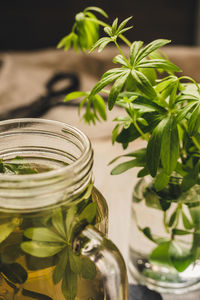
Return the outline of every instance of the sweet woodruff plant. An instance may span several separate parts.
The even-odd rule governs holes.
[[[170,264],[180,273],[199,257],[200,245],[198,241],[200,236],[200,223],[197,217],[200,208],[192,209],[195,205],[178,200],[180,195],[187,192],[200,182],[199,176],[200,164],[200,87],[192,77],[182,76],[180,68],[172,63],[159,49],[171,42],[165,39],[157,39],[146,45],[141,41],[130,42],[124,35],[132,26],[126,27],[132,18],[125,19],[120,24],[117,17],[110,25],[101,20],[107,18],[107,14],[102,9],[95,7],[87,7],[84,11],[77,14],[71,32],[60,41],[58,47],[67,50],[72,46],[77,53],[79,49],[84,52],[103,51],[105,47],[111,44],[115,46],[119,52],[113,59],[114,67],[103,74],[91,91],[76,91],[66,95],[65,101],[80,98],[79,114],[83,111],[82,117],[86,123],[95,123],[102,120],[106,122],[107,106],[109,111],[117,106],[122,108],[122,115],[114,119],[115,124],[112,134],[112,143],[118,142],[122,144],[124,151],[129,147],[130,151],[114,159],[112,163],[124,157],[124,161],[113,168],[111,174],[116,175],[135,167],[141,167],[137,175],[140,178],[150,175],[153,179],[153,194],[146,201],[147,205],[159,206],[165,215],[164,224],[169,236],[168,241],[154,237],[149,227],[139,228],[146,237],[155,243],[155,248],[151,254],[151,259],[155,261],[162,261],[164,255],[170,256]],[[176,239],[184,235],[193,235],[191,247],[177,246]],[[132,142],[141,137],[146,143],[144,148],[134,151]],[[124,52],[121,46],[122,41],[127,45],[128,51]],[[171,182],[177,177],[179,183],[172,186]],[[173,208],[168,217],[166,214],[173,202]],[[99,37],[100,27],[103,27],[103,37]],[[185,206],[189,211],[189,215],[183,211]],[[157,196],[158,194],[163,196],[161,202]],[[179,225],[183,224],[182,230]],[[101,16],[100,20],[97,16]]]

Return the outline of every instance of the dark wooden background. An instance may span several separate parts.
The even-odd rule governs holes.
[[[43,48],[48,47],[55,47],[60,39],[70,31],[73,23],[74,15],[87,6],[99,6],[107,11],[112,20],[118,16],[120,20],[128,17],[132,15],[133,19],[130,23],[134,23],[134,28],[127,36],[132,40],[141,40],[148,42],[157,38],[164,38],[171,39],[173,44],[184,45],[194,45],[196,33],[195,31],[197,19],[197,4],[198,0],[123,0],[119,1],[115,0],[48,0],[0,0],[0,50],[26,50]]]

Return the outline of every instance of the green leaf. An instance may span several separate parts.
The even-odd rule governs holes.
[[[79,221],[86,220],[90,225],[93,222],[95,217],[96,217],[97,211],[97,204],[94,202],[91,203],[85,207],[83,211],[80,213],[78,217]]]
[[[153,68],[157,69],[159,68],[168,71],[177,72],[181,72],[181,69],[174,64],[167,60],[163,59],[153,59],[149,60],[142,60],[138,65],[137,63],[137,67],[142,68]]]
[[[134,167],[138,166],[138,164],[140,165],[136,159],[132,160],[130,160],[125,162],[118,165],[114,168],[112,169],[111,174],[113,175],[117,175],[122,173]]]
[[[120,77],[122,75],[128,71],[126,69],[124,72],[124,68],[121,72],[118,72],[118,68],[117,68],[115,73],[114,69],[113,72],[109,72],[109,74],[105,73],[101,79],[93,88],[90,94],[90,96],[92,96],[98,93],[106,86],[111,83],[116,79]]]
[[[116,100],[117,100],[117,97],[120,92],[122,88],[125,83],[126,80],[129,75],[130,71],[128,71],[130,70],[126,71],[126,73],[117,78],[117,79],[113,85],[109,94],[108,101],[108,105],[110,111],[112,109],[114,105]]]
[[[19,219],[15,218],[11,221],[12,222],[1,224],[0,227],[0,243],[4,241],[19,225]]]
[[[85,12],[88,11],[94,11],[99,13],[105,17],[107,18],[108,16],[106,12],[102,9],[98,7],[94,6],[90,6],[88,7],[84,10]]]
[[[98,52],[100,52],[106,47],[108,43],[113,42],[113,40],[109,37],[104,37],[100,39],[93,45],[93,46],[90,51],[91,52],[92,52],[97,48],[99,47]]]
[[[158,39],[153,41],[147,45],[142,49],[140,51],[138,55],[137,54],[136,63],[137,63],[150,54],[161,47],[171,42],[170,40],[162,39]]]
[[[173,235],[183,235],[194,234],[191,232],[189,232],[185,230],[174,228],[172,230]]]
[[[189,208],[190,214],[192,218],[193,224],[193,228],[194,226],[195,230],[200,230],[200,207],[199,205],[197,206],[191,207]]]
[[[81,272],[82,265],[81,256],[76,254],[71,250],[73,249],[69,249],[69,259],[70,267],[73,272],[77,274],[80,274]]]
[[[193,228],[193,225],[186,215],[182,209],[182,217],[184,228],[189,230]]]
[[[168,225],[170,227],[172,227],[175,222],[177,218],[177,214],[178,216],[177,212],[178,214],[177,208],[172,214],[169,220]]]
[[[152,251],[152,252],[150,256],[150,262],[163,266],[171,267],[172,265],[172,263],[170,259],[169,252],[171,244],[171,242],[165,242],[160,244]]]
[[[58,210],[54,212],[52,218],[52,223],[54,227],[60,235],[62,238],[66,239],[66,235],[64,223],[62,211],[61,209],[56,209]]]
[[[31,255],[38,257],[47,257],[52,256],[60,252],[65,246],[65,244],[49,242],[30,241],[26,241],[28,242],[22,242],[21,245],[21,249],[25,252]]]
[[[26,271],[20,264],[16,263],[11,263],[13,264],[2,264],[0,268],[0,271],[5,275],[8,280],[15,284],[23,284],[27,279],[28,275]]]
[[[139,51],[143,45],[143,42],[141,41],[136,41],[132,43],[130,49],[130,63],[131,65],[135,65],[135,61],[139,52]]]
[[[100,95],[96,94],[93,99],[93,104],[98,112],[102,119],[105,120],[107,119],[106,112],[106,108],[105,103],[103,99]]]
[[[173,241],[170,246],[169,252],[171,261],[173,265],[176,269],[179,272],[183,272],[194,260],[194,258],[192,254],[190,249],[187,249],[181,246],[177,243]]]
[[[170,177],[166,174],[166,173],[162,172],[160,173],[156,176],[154,184],[156,191],[159,191],[163,189],[169,182]]]
[[[193,186],[197,183],[195,176],[194,178],[194,174],[195,173],[191,172],[190,173],[183,177],[183,180],[181,186],[183,192],[186,192],[187,191]]]
[[[61,40],[58,44],[57,47],[58,49],[64,47],[64,48],[66,51],[70,48],[73,37],[73,33],[71,33],[69,34],[63,38]]]
[[[74,273],[71,269],[69,265],[67,265],[66,270],[65,276],[63,278],[62,284],[61,289],[62,287],[62,292],[64,296],[67,300],[74,300],[77,294],[77,274]]]
[[[186,105],[181,109],[179,111],[177,117],[177,121],[179,122],[183,120],[183,119],[187,117],[187,116],[194,107],[195,105],[196,107],[196,100],[195,102],[191,102]]]
[[[200,126],[200,103],[199,103],[191,114],[189,119],[188,122],[188,127],[189,133],[192,137],[193,136],[198,133]]]
[[[154,177],[156,176],[156,175],[160,160],[161,142],[162,141],[163,131],[166,125],[167,121],[167,120],[165,117],[155,128],[153,131],[150,139],[147,146],[147,165],[151,175]]]
[[[28,238],[36,241],[47,242],[56,242],[61,243],[66,241],[60,236],[51,230],[47,228],[43,227],[34,228],[33,226],[33,228],[29,228],[24,231],[24,235]]]
[[[157,95],[153,87],[147,77],[142,73],[136,70],[132,70],[131,73],[132,76],[135,81],[138,88],[141,92],[149,98],[152,99],[157,98]]]
[[[112,34],[116,34],[115,33],[117,29],[118,23],[118,18],[115,18],[115,19],[112,24]]]
[[[73,100],[84,96],[87,96],[88,94],[87,92],[75,91],[76,92],[72,92],[68,94],[67,95],[64,100],[65,102]]]
[[[120,34],[122,29],[125,27],[128,22],[128,21],[132,19],[132,16],[129,17],[122,21],[118,27],[117,32],[119,34]],[[131,27],[133,26],[129,27],[129,28],[133,28]]]
[[[96,267],[93,261],[92,261],[87,257],[82,256],[81,259],[81,271],[80,275],[84,278],[86,279],[93,280],[96,276],[97,270],[96,272]]]
[[[107,35],[111,37],[113,36],[113,33],[111,27],[104,27],[104,30]]]
[[[53,272],[53,280],[54,284],[56,284],[60,282],[61,280],[65,275],[66,267],[67,267],[68,257],[68,253],[67,248],[64,248],[59,254],[58,261],[55,268]]]
[[[77,210],[77,206],[73,205],[67,210],[65,224],[66,222],[66,229],[68,238],[69,240],[72,228],[73,221],[74,221],[76,216]]]
[[[150,189],[146,189],[144,193],[143,192],[144,199],[145,197],[145,202],[146,206],[150,207],[151,208],[162,210],[162,208],[160,202],[160,198],[159,196],[154,190]]]
[[[174,117],[169,117],[163,129],[161,145],[161,150],[160,155],[162,164],[166,174],[171,175],[172,171],[174,171],[176,167],[178,158],[179,156],[179,139],[177,126],[176,121]]]
[[[149,227],[144,227],[146,228],[141,229],[143,228],[139,228],[140,231],[150,240],[155,243],[156,243],[156,241],[152,235],[151,230]]]
[[[116,56],[115,56],[113,60],[113,63],[118,64],[120,64],[126,67],[127,69],[129,67],[127,62],[121,54]]]

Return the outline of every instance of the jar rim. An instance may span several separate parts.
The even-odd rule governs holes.
[[[36,180],[43,180],[48,179],[55,176],[61,176],[69,172],[73,169],[82,164],[92,150],[91,143],[89,139],[85,133],[84,133],[79,129],[74,126],[70,125],[66,123],[54,120],[45,119],[39,118],[15,118],[17,119],[12,119],[1,121],[0,122],[0,138],[2,133],[4,132],[1,128],[3,126],[15,123],[19,124],[19,128],[23,128],[20,124],[29,123],[33,123],[37,124],[37,123],[53,125],[62,127],[63,133],[65,129],[66,130],[70,130],[73,134],[75,134],[77,138],[79,138],[82,143],[83,143],[84,149],[81,154],[76,160],[69,164],[65,166],[61,166],[57,169],[49,170],[45,172],[41,173],[31,174],[10,174],[0,173],[0,180],[2,179],[8,181],[21,181],[25,179]]]

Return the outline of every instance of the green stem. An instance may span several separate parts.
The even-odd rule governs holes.
[[[87,16],[87,20],[92,21],[102,26],[103,27],[110,27],[110,25],[102,21],[97,19],[89,18]],[[121,40],[123,40],[126,45],[130,47],[131,46],[131,42],[123,35],[121,35],[119,36]]]
[[[141,136],[144,140],[148,141],[149,139],[147,136],[141,129],[138,125],[136,121],[133,121],[133,123],[135,127],[140,134]]]
[[[169,233],[169,229],[167,223],[167,215],[165,210],[163,213],[163,222],[166,232]]]
[[[120,47],[116,40],[114,40],[114,42],[117,48],[123,57],[127,64],[128,65],[130,66],[130,69],[131,67],[128,60],[127,59]]]

